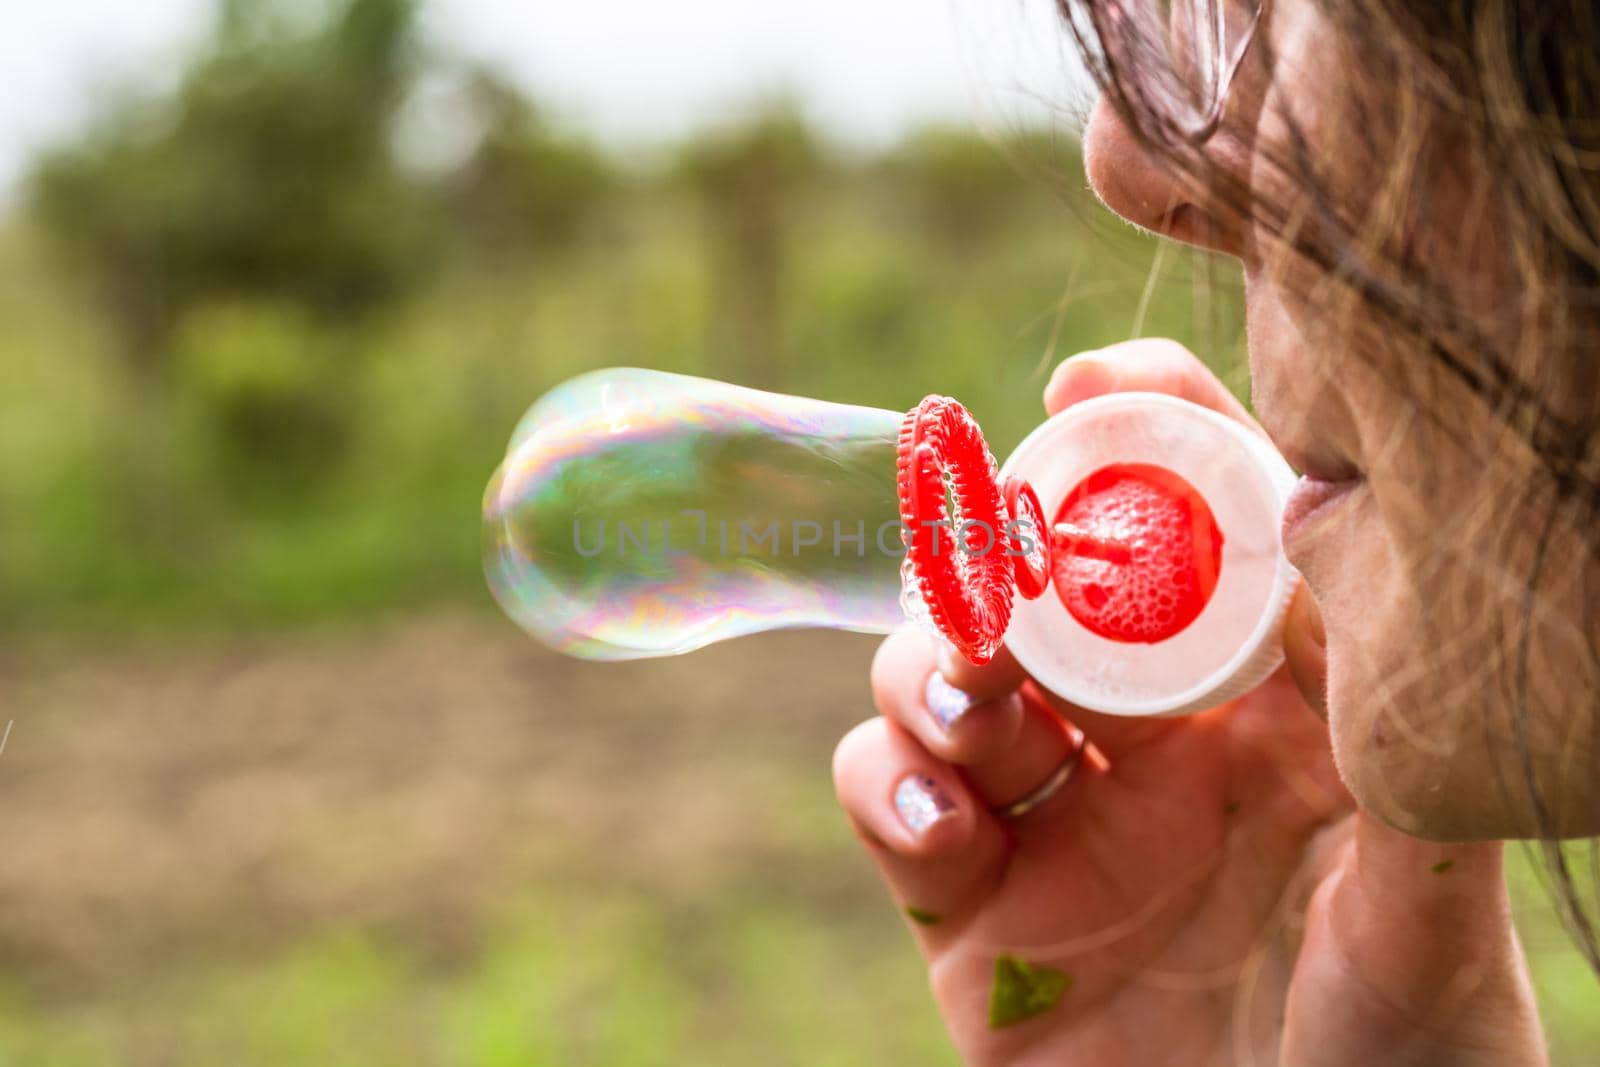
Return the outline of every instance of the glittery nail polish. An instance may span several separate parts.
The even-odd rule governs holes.
[[[936,822],[953,814],[956,810],[954,803],[947,797],[931,777],[910,775],[900,781],[895,790],[894,803],[901,819],[914,835],[921,835]]]
[[[925,702],[931,713],[945,730],[949,730],[976,702],[970,694],[949,684],[937,671],[929,676],[925,689]]]

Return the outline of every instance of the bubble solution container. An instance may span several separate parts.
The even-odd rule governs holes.
[[[1069,583],[1068,572],[1091,570],[1058,553],[1054,595],[1019,604],[1005,640],[1010,651],[1038,682],[1066,700],[1093,710],[1128,716],[1180,715],[1210,708],[1254,688],[1282,664],[1281,627],[1299,577],[1282,553],[1280,531],[1282,511],[1297,477],[1268,441],[1239,423],[1206,408],[1163,394],[1117,393],[1082,402],[1049,419],[1026,438],[1007,461],[1001,473],[1031,480],[1047,514],[1055,515],[1069,494],[1101,470],[1149,467],[1168,472],[1190,491],[1195,510],[1206,509],[1214,526],[1206,554],[1215,559],[1203,604],[1190,622],[1154,641],[1131,639],[1080,617],[1069,607],[1070,593],[1086,585]],[[1138,516],[1111,514],[1102,534],[1138,540]]]
[[[484,496],[485,570],[497,601],[523,628],[557,651],[595,660],[680,654],[726,638],[778,628],[824,627],[884,634],[914,619],[981,664],[1005,641],[1041,685],[1087,708],[1122,715],[1179,714],[1207,707],[1255,685],[1280,662],[1278,628],[1297,579],[1279,550],[1279,516],[1294,475],[1267,443],[1229,420],[1183,401],[1152,394],[1120,394],[1080,404],[1040,426],[1000,470],[969,412],[950,397],[931,396],[907,413],[830,403],[656,371],[615,368],[583,375],[553,389],[524,416]]]

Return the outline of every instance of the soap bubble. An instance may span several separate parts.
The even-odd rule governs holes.
[[[523,418],[484,498],[485,564],[493,594],[519,625],[558,651],[593,659],[625,659],[682,653],[730,637],[779,628],[816,626],[885,634],[903,622],[901,569],[904,550],[895,486],[900,413],[767,393],[697,378],[639,369],[614,369],[582,375],[549,392]]]

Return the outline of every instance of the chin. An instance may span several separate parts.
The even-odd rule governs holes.
[[[1530,835],[1531,828],[1518,825],[1501,812],[1483,809],[1481,798],[1419,779],[1410,767],[1397,774],[1390,774],[1367,755],[1358,752],[1339,756],[1338,760],[1342,777],[1361,808],[1384,823],[1413,837],[1440,843],[1464,843],[1499,840]]]
[[[1371,739],[1340,740],[1342,731],[1335,727],[1335,756],[1341,777],[1362,809],[1392,827],[1417,838],[1438,842],[1456,843],[1503,839],[1520,835],[1518,829],[1493,803],[1484,803],[1495,790],[1470,790],[1462,783],[1452,783],[1448,766],[1424,766],[1416,753],[1409,753],[1402,759],[1387,758],[1385,753],[1375,750]]]
[[[1364,714],[1330,687],[1329,712],[1335,759],[1339,773],[1360,807],[1385,823],[1416,838],[1445,844],[1532,838],[1576,838],[1600,835],[1594,803],[1569,804],[1567,812],[1550,811],[1551,826],[1541,827],[1524,781],[1522,767],[1512,741],[1492,747],[1481,730],[1457,728],[1464,720],[1449,721],[1442,717],[1420,724],[1390,708]],[[1551,769],[1535,761],[1535,773],[1541,776]]]

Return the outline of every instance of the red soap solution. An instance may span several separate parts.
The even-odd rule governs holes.
[[[1170,470],[1150,464],[1115,464],[1095,471],[1073,488],[1063,501],[1053,523],[1068,524],[1088,536],[1084,538],[1054,537],[1053,585],[1064,606],[1075,619],[1092,632],[1116,642],[1154,644],[1179,634],[1197,618],[1214,593],[1220,573],[1224,538],[1205,499],[1192,485]]]

